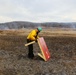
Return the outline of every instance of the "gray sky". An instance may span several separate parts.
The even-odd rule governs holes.
[[[0,23],[8,22],[13,21],[23,21],[38,22],[76,22],[76,0],[0,0]]]

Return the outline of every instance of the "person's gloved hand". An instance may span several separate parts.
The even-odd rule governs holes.
[[[34,41],[37,42],[37,39]]]

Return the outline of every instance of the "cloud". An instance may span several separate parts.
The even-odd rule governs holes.
[[[13,21],[13,19],[9,17],[5,16],[0,16],[0,22],[2,23],[8,21],[6,22]]]
[[[13,0],[15,1],[11,0],[6,1],[8,0],[0,0],[0,22],[15,21],[24,21],[39,22],[63,22],[76,21],[76,7],[75,9],[76,5],[76,0]]]

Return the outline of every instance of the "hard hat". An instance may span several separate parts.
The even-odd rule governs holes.
[[[37,31],[42,31],[42,28],[40,27],[36,28],[39,30]]]

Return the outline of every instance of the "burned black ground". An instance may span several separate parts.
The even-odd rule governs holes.
[[[18,35],[0,35],[0,75],[76,75],[76,37],[60,36],[44,36],[44,38],[50,52],[51,56],[50,60],[46,62],[39,57],[38,57],[37,53],[41,51],[40,50],[39,47],[37,43],[34,44],[34,53],[37,58],[36,60],[32,60],[27,58],[27,54],[28,50],[27,47],[24,46],[24,45],[26,42],[26,36],[20,35],[16,36]]]

